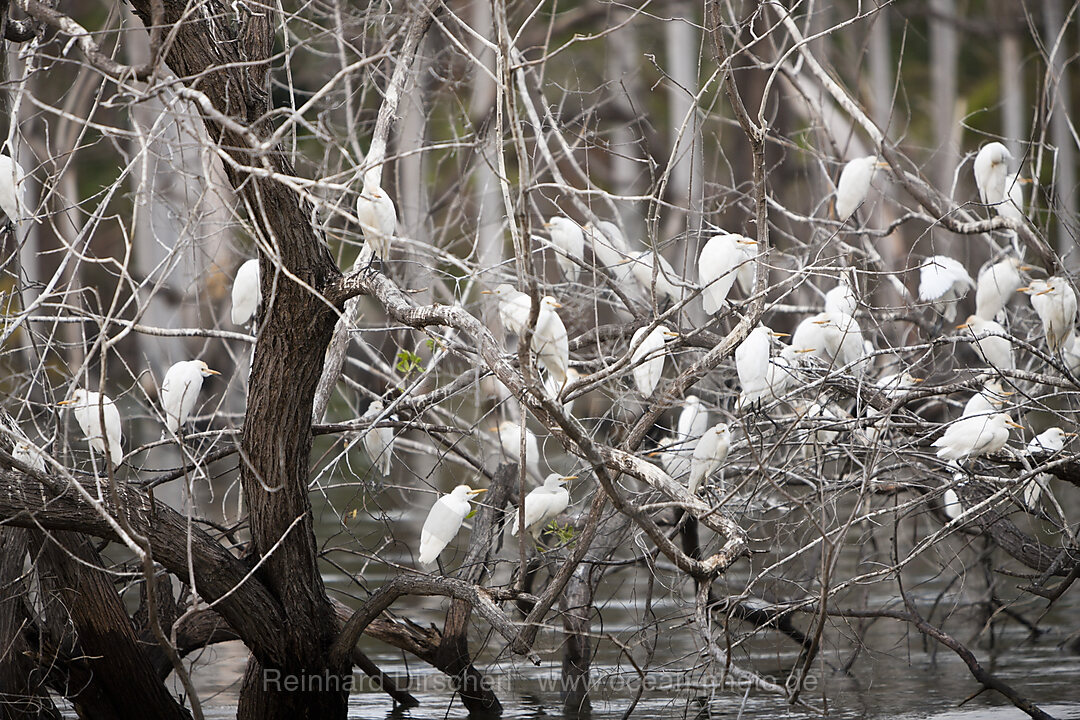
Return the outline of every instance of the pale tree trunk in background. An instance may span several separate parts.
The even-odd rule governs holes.
[[[1022,143],[1027,137],[1025,126],[1025,115],[1028,111],[1025,101],[1020,34],[1016,33],[1011,18],[1007,30],[1001,34],[999,49],[1001,84],[1002,123],[1004,142],[1018,163],[1023,163],[1027,145]]]
[[[698,63],[701,56],[701,38],[696,26],[695,13],[696,4],[683,0],[670,3],[667,10],[674,19],[665,24],[667,70],[670,77],[667,87],[669,111],[670,142],[675,151],[666,194],[677,207],[687,209],[684,216],[677,212],[661,209],[662,228],[661,238],[671,237],[685,231],[696,232],[701,226],[704,193],[700,119],[694,96],[698,91]]]
[[[638,195],[643,191],[642,174],[645,166],[642,162],[640,138],[635,120],[644,111],[639,70],[642,58],[635,26],[631,21],[607,36],[607,73],[614,95],[613,102],[619,122],[612,134],[611,172],[610,185],[616,195]],[[644,236],[644,206],[640,203],[623,203],[621,215],[626,231],[632,236]],[[611,24],[616,25],[625,22],[630,14],[628,10],[613,10]]]
[[[891,135],[894,89],[894,61],[892,56],[890,15],[888,7],[884,7],[872,16],[869,22],[870,37],[867,48],[871,88],[870,107],[871,118],[887,138]],[[893,233],[877,242],[877,246],[887,267],[904,267],[907,248],[902,233]],[[886,227],[895,215],[885,202],[877,202],[874,206],[872,221],[876,227]],[[889,181],[887,173],[882,172],[877,175],[876,185],[887,192]],[[888,296],[887,302],[895,304],[901,300],[888,286],[882,286],[887,288]]]
[[[1048,90],[1051,141],[1055,150],[1054,170],[1053,203],[1056,219],[1056,246],[1068,266],[1075,265],[1075,227],[1077,206],[1074,195],[1076,190],[1076,148],[1070,127],[1071,98],[1068,68],[1065,60],[1072,52],[1068,44],[1069,33],[1061,33],[1064,18],[1061,0],[1043,0],[1044,47],[1053,54],[1049,59],[1051,81]],[[1058,34],[1062,34],[1061,45],[1055,49]]]
[[[932,145],[934,151],[930,176],[933,183],[950,197],[957,157],[957,147],[954,142],[956,122],[958,42],[958,38],[954,20],[956,12],[955,0],[930,0],[930,60],[933,132]]]

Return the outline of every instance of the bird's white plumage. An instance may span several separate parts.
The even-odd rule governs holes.
[[[973,172],[981,200],[984,204],[996,205],[1005,201],[1007,196],[1006,187],[1008,172],[1008,162],[1012,157],[1006,146],[999,142],[992,142],[985,145],[979,150],[973,165]]]
[[[961,263],[948,256],[936,255],[926,259],[920,267],[919,299],[923,301],[932,303],[933,307],[950,321],[955,318],[956,311],[955,306],[957,301],[963,298],[976,285]]]
[[[370,427],[362,438],[365,450],[372,463],[373,468],[377,469],[383,477],[388,476],[391,468],[393,443],[394,443],[394,429],[389,427]],[[373,400],[364,415],[364,419],[374,421],[384,412],[385,406],[381,400]]]
[[[542,300],[531,343],[533,351],[537,353],[539,361],[560,385],[566,382],[569,365],[569,352],[567,331],[563,322],[556,310],[561,307],[552,296],[544,296]]]
[[[868,156],[850,160],[844,167],[839,177],[836,194],[836,214],[840,220],[847,220],[866,199],[874,176],[876,167],[878,162],[876,156]]]
[[[970,315],[965,322],[956,328],[965,331],[973,337],[970,343],[980,357],[991,366],[997,369],[1015,369],[1015,362],[1011,343],[1007,338],[1008,334],[1000,324],[992,320],[985,319],[975,315]]]
[[[396,208],[392,200],[370,175],[367,175],[356,203],[356,212],[365,240],[365,246],[376,256],[383,260],[388,258],[397,223]]]
[[[1067,280],[1059,276],[1053,276],[1044,280],[1032,280],[1027,287],[1019,289],[1028,295],[1033,308],[1041,320],[1048,347],[1053,351],[1060,349],[1073,331],[1077,313],[1077,298],[1075,292]]]
[[[770,360],[765,376],[765,383],[768,395],[775,398],[779,398],[788,391],[797,380],[796,370],[799,364],[799,356],[791,345],[782,345],[781,351]]]
[[[661,255],[650,250],[647,250],[634,255],[629,262],[631,272],[636,281],[646,290],[646,295],[651,298],[654,288],[657,299],[665,297],[676,303],[680,297],[680,289],[671,281],[678,277],[669,262]],[[659,263],[659,267],[656,271],[655,284],[653,280],[654,266],[654,254]]]
[[[233,324],[240,325],[246,324],[256,312],[261,299],[259,259],[250,259],[242,264],[237,271],[232,288],[231,295],[232,306],[231,311],[231,317]]]
[[[1019,271],[1026,269],[1017,258],[1011,257],[984,268],[978,275],[976,291],[976,315],[987,320],[995,320],[1014,294],[1024,283]]]
[[[749,333],[747,337],[736,349],[734,354],[737,373],[741,387],[739,407],[756,402],[769,394],[780,379],[776,374],[776,366],[770,361],[771,345],[779,335],[764,325],[760,325]],[[787,360],[780,360],[780,365],[784,364]]]
[[[431,508],[422,528],[418,558],[418,562],[423,565],[429,565],[435,562],[438,556],[458,533],[470,509],[469,496],[479,492],[466,485],[458,485],[453,491],[438,498]]]
[[[568,507],[570,498],[568,490],[563,486],[568,479],[555,474],[550,474],[545,480],[543,485],[530,491],[525,497],[524,506],[524,521],[526,531],[538,532]],[[518,524],[518,514],[515,510],[511,531],[511,536],[517,536],[519,531]]]
[[[18,226],[24,214],[25,174],[20,165],[6,154],[0,154],[0,208],[11,223]]]
[[[45,475],[47,468],[43,450],[27,440],[20,440],[16,442],[12,451],[12,455],[15,459],[41,473]]]
[[[197,402],[204,378],[221,373],[210,369],[203,360],[190,360],[176,363],[169,368],[164,377],[161,387],[160,398],[168,432],[175,433],[187,422]]]
[[[706,480],[722,466],[726,460],[730,449],[730,432],[728,426],[724,423],[720,423],[705,431],[699,439],[694,449],[690,465],[690,476],[688,481],[687,490],[692,494],[696,494]]]
[[[120,414],[113,401],[106,395],[80,388],[73,392],[71,398],[62,403],[71,406],[73,414],[91,448],[98,453],[104,455],[108,443],[108,455],[113,466],[118,466],[123,458],[122,444],[122,432]],[[102,412],[104,416],[104,431],[101,420]]]
[[[950,520],[956,520],[963,514],[963,508],[959,496],[955,489],[950,487],[945,490],[942,496],[942,510]]]
[[[576,223],[568,218],[560,216],[552,216],[546,224],[552,243],[558,250],[556,257],[557,262],[564,276],[572,280],[576,280],[580,274],[581,266],[573,260],[582,261],[584,256],[584,235],[581,227]]]
[[[520,462],[521,428],[517,421],[505,420],[491,430],[497,434],[502,449],[506,456]],[[525,427],[525,448],[526,456],[525,460],[527,468],[538,476],[539,459],[538,442],[536,436]]]
[[[961,417],[978,416],[983,416],[999,412],[1004,406],[1012,393],[1005,390],[998,379],[986,383],[982,389],[967,401]]]
[[[622,233],[616,225],[608,221],[599,221],[596,225],[588,224],[583,228],[586,237],[591,245],[599,267],[613,269],[624,263],[628,256],[628,248],[626,240]]]
[[[678,435],[683,441],[700,437],[708,427],[709,412],[697,395],[687,395],[684,400],[684,405],[677,420],[677,431]]]
[[[1002,413],[964,417],[949,426],[943,436],[934,441],[933,446],[938,448],[937,457],[947,460],[958,460],[996,452],[1005,446],[1009,438],[1009,426],[1013,424],[1008,414]]]
[[[507,283],[499,284],[490,294],[496,295],[499,318],[505,330],[510,333],[521,335],[527,326],[531,307],[531,302],[529,296],[517,290]]]
[[[1076,433],[1068,433],[1059,427],[1051,427],[1033,438],[1026,447],[1027,454],[1052,454],[1062,451],[1068,438]],[[1039,473],[1027,481],[1023,488],[1024,503],[1029,508],[1036,508],[1043,492],[1048,490],[1052,477],[1049,473]]]
[[[631,360],[636,389],[642,396],[647,397],[651,396],[662,376],[667,354],[666,349],[666,339],[672,334],[664,325],[655,328],[649,333],[645,327],[637,329],[632,337],[631,342],[631,347],[636,347],[631,356]]]
[[[1000,204],[994,207],[998,215],[1018,221],[1022,221],[1025,216],[1025,203],[1022,180],[1018,172],[1006,178],[1006,187],[1007,199]]]
[[[719,311],[726,304],[728,294],[737,277],[738,269],[744,265],[752,270],[753,265],[752,261],[756,254],[756,242],[739,234],[723,234],[712,237],[702,249],[698,259],[698,283],[703,287],[702,299],[705,312],[711,315]]]
[[[854,293],[849,285],[845,282],[841,282],[826,293],[824,301],[825,311],[831,313],[836,313],[850,316],[854,316],[858,307],[857,300]]]
[[[853,317],[841,313],[825,311],[805,319],[797,326],[792,339],[792,346],[796,352],[820,359],[824,362],[840,367],[855,363],[864,357],[866,348],[859,324]],[[863,364],[856,364],[851,367],[853,372],[860,372]]]

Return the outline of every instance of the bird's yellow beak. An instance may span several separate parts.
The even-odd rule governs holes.
[[[679,333],[667,331],[666,331],[662,333],[664,336],[669,337],[676,338],[680,337]]]
[[[65,399],[65,400],[57,402],[58,407],[59,406],[65,406],[73,404],[76,401],[73,399]]]
[[[1000,394],[1003,396],[1010,396],[1016,394],[1016,391],[1005,391],[1003,390]]]
[[[805,349],[802,349],[794,351],[797,354],[804,354],[814,352],[818,349],[816,348],[809,348]]]
[[[1024,426],[1018,424],[1011,421],[1006,421],[1006,424],[1009,426],[1020,429],[1024,429]]]
[[[1026,287],[1023,287],[1017,288],[1016,292],[1021,292],[1026,293],[1030,291],[1030,288],[1025,286]]]
[[[1036,296],[1039,296],[1047,294],[1054,291],[1056,289],[1052,287],[1048,287],[1047,289],[1036,293]]]
[[[544,222],[543,225],[544,228],[549,228],[551,227],[551,223],[549,222]]]
[[[468,495],[477,495],[482,493],[487,492],[487,488],[481,488],[477,489],[474,489],[469,491]]]
[[[911,381],[917,383],[921,383],[925,381],[925,378],[913,377],[912,376]]]
[[[562,308],[561,304],[557,302],[552,302],[551,304],[550,302],[550,306],[556,308]]]
[[[661,455],[663,451],[659,450],[655,451],[654,451],[647,454],[647,457],[655,457]]]
[[[879,161],[875,163],[875,167],[880,168],[886,168],[890,167],[889,163],[885,161]]]
[[[1036,181],[1032,178],[1022,178],[1018,177],[1015,181],[1021,184],[1031,184]]]
[[[561,480],[566,481],[574,480],[578,478],[578,476],[565,476],[561,478]]]
[[[1063,432],[1063,435],[1073,437],[1077,436],[1077,433],[1073,432]]]
[[[1017,268],[1021,271],[1028,272],[1032,271],[1035,267],[1028,265],[1022,265]]]
[[[791,335],[789,333],[773,332],[772,331],[772,336],[777,338],[788,337]]]
[[[747,239],[745,240],[741,240],[737,241],[737,244],[752,245],[756,245],[758,241],[752,240]]]
[[[206,372],[213,375],[221,375],[221,372],[208,368],[206,368],[205,371]]]
[[[957,325],[956,324],[955,329],[966,329],[970,326],[969,325],[968,323],[962,323],[964,324]]]
[[[494,292],[490,290],[483,290],[482,289],[481,294],[494,294]]]
[[[822,325],[828,325],[830,321],[828,320],[820,320],[816,321],[812,321],[811,320],[812,324]]]
[[[487,430],[490,432],[498,432],[499,429],[498,426],[494,426],[490,428]]]

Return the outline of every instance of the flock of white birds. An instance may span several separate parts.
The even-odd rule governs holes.
[[[616,224],[605,221],[581,224],[559,215],[545,223],[560,271],[573,282],[588,268],[604,269],[618,287],[640,289],[656,301],[679,302],[698,291],[705,315],[712,316],[729,307],[729,295],[736,284],[746,298],[754,294],[757,241],[736,233],[719,233],[704,243],[697,261],[697,285],[686,281],[658,253],[633,251]],[[1077,297],[1066,277],[1024,280],[1031,268],[1013,255],[988,266],[973,280],[964,266],[953,258],[936,254],[920,264],[918,297],[949,321],[954,320],[957,303],[974,288],[977,311],[956,328],[970,334],[973,350],[991,369],[1010,370],[1016,367],[1005,315],[1013,293],[1026,293],[1042,324],[1046,345],[1073,372],[1080,370],[1080,337],[1076,330]],[[733,352],[740,391],[736,412],[746,413],[786,394],[796,382],[798,368],[812,364],[846,371],[861,379],[872,368],[867,355],[873,348],[863,336],[858,320],[859,301],[852,286],[843,280],[825,294],[823,309],[798,323],[789,342],[762,323]],[[709,413],[697,396],[685,396],[676,431],[651,452],[673,478],[685,477],[689,493],[698,493],[721,474],[733,440],[727,423],[709,424]],[[933,443],[938,458],[955,463],[1003,449],[1013,428],[1020,428],[1004,410],[1009,394],[998,381],[991,381],[970,400],[959,418]],[[544,372],[544,388],[573,411],[563,392],[583,376],[571,366],[568,335],[556,297],[540,296],[529,349]],[[115,467],[123,460],[121,418],[114,401],[102,393],[76,388],[61,405],[69,406],[91,449]],[[1023,219],[1022,178],[1008,170],[1009,151],[997,142],[982,147],[973,165],[981,201],[1003,217]],[[370,172],[357,199],[356,214],[366,242],[360,257],[389,259],[398,216],[393,202]],[[169,367],[159,390],[166,432],[178,434],[194,412],[204,378],[217,373],[200,360],[187,360]],[[663,377],[669,341],[681,336],[657,321],[634,331],[625,360],[631,370],[634,388],[643,399],[653,396]],[[470,509],[469,498],[484,491],[461,484],[435,501],[422,528],[418,560],[431,564],[458,533]],[[570,496],[565,484],[575,476],[552,474],[526,496],[522,513],[526,530],[535,535],[569,506]],[[834,210],[844,222],[865,202],[877,169],[888,166],[872,156],[850,161],[839,175]],[[260,262],[253,258],[239,267],[233,284],[231,320],[239,326],[251,322],[260,304]],[[505,282],[486,292],[495,298],[502,329],[518,337],[528,333],[533,299]],[[517,460],[524,445],[527,470],[538,482],[541,477],[537,439],[522,423],[507,421],[493,429],[504,452]],[[383,477],[389,474],[394,442],[394,429],[374,424],[384,413],[383,403],[376,399],[365,414],[372,426],[363,437],[364,448]],[[0,154],[0,207],[16,226],[26,212],[18,190],[24,175],[16,162]],[[886,398],[897,398],[922,381],[906,371],[874,379],[877,388]],[[1033,438],[1027,449],[1032,453],[1061,451],[1068,433],[1055,427]],[[45,451],[23,440],[15,448],[16,459],[44,472]],[[942,497],[943,510],[951,517],[959,517],[963,505],[951,486]],[[1048,478],[1041,474],[1024,488],[1025,501],[1035,503]],[[804,408],[805,416],[837,419],[837,410],[817,403]],[[881,427],[877,423],[868,425],[860,436],[871,443],[880,439]],[[817,442],[833,442],[837,432],[816,432]],[[510,534],[519,535],[516,509]],[[593,264],[587,263],[585,248],[591,248]]]

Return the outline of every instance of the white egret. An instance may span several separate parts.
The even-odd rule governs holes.
[[[846,221],[866,199],[877,167],[885,166],[885,163],[879,163],[876,156],[867,156],[854,159],[845,164],[838,181],[836,193],[835,208],[838,218],[842,221]]]
[[[943,435],[931,444],[938,449],[936,453],[938,457],[947,460],[958,460],[996,452],[1005,446],[1009,438],[1009,427],[1023,428],[1011,420],[1007,413],[996,413],[988,416],[975,416],[963,417],[949,426]]]
[[[942,510],[950,521],[958,519],[963,514],[963,507],[958,494],[954,488],[950,487],[944,491],[942,498]]]
[[[681,297],[680,289],[672,282],[672,278],[678,278],[672,266],[663,256],[650,250],[647,250],[636,254],[629,260],[630,270],[634,278],[646,291],[647,295],[652,298],[654,288],[657,298],[666,297],[676,303]],[[653,280],[654,266],[654,254],[659,263],[654,284]]]
[[[792,345],[782,345],[781,351],[770,360],[765,376],[765,383],[769,396],[779,399],[795,382],[797,377],[795,372],[799,364],[799,355]]]
[[[506,456],[516,461],[520,461],[521,435],[521,428],[518,422],[514,420],[506,420],[489,430],[497,434],[501,448]],[[525,449],[526,455],[525,462],[527,470],[539,479],[539,454],[537,438],[531,431],[525,428]]]
[[[1066,432],[1059,427],[1051,427],[1033,438],[1027,445],[1026,450],[1028,454],[1052,454],[1062,451],[1068,437],[1075,437],[1076,433]],[[1025,505],[1030,508],[1035,508],[1044,490],[1049,487],[1051,475],[1047,473],[1039,473],[1025,484],[1023,491]]]
[[[197,402],[204,378],[214,375],[221,375],[218,371],[210,369],[203,360],[190,360],[176,363],[167,370],[161,386],[160,399],[165,416],[168,433],[176,433],[187,421]]]
[[[650,453],[648,457],[658,457],[661,465],[665,472],[673,479],[677,479],[690,470],[690,456],[683,452],[682,444],[679,438],[672,436],[662,439],[658,444],[657,449]]]
[[[805,319],[797,326],[792,339],[792,345],[797,353],[802,353],[840,367],[855,363],[865,356],[865,345],[860,327],[855,319],[849,315],[826,311]],[[863,364],[855,364],[852,368],[852,372],[861,372]]]
[[[473,489],[467,485],[458,485],[453,491],[438,498],[431,508],[422,528],[418,558],[419,564],[430,565],[435,562],[438,556],[458,533],[464,520],[470,509],[469,497],[486,491],[486,489]]]
[[[987,320],[995,320],[1014,294],[1024,283],[1019,272],[1031,270],[1029,266],[1021,264],[1021,260],[1011,257],[984,268],[978,275],[976,291],[976,315]]]
[[[699,439],[694,449],[690,464],[690,476],[688,480],[687,489],[690,494],[696,494],[706,480],[724,464],[729,453],[730,445],[730,431],[728,425],[724,423],[719,423],[705,431]]]
[[[737,373],[742,388],[739,403],[740,407],[756,402],[766,396],[770,390],[769,379],[771,347],[774,338],[785,337],[786,333],[776,333],[766,326],[759,324],[736,349],[734,354]]]
[[[624,263],[629,254],[627,242],[621,231],[615,224],[608,221],[600,221],[595,225],[589,223],[583,228],[584,232],[590,243],[599,266],[613,269]]]
[[[1027,294],[1036,313],[1041,319],[1048,347],[1055,352],[1064,346],[1065,341],[1073,331],[1077,313],[1077,298],[1075,292],[1067,280],[1059,276],[1053,276],[1044,280],[1032,280],[1027,287],[1022,287],[1017,290]]]
[[[569,506],[570,496],[568,490],[564,487],[565,483],[578,477],[570,476],[562,477],[557,474],[550,474],[545,480],[543,485],[530,491],[525,497],[524,506],[524,516],[525,530],[535,535],[539,534],[548,523],[564,511]],[[511,529],[511,535],[517,537],[519,530],[518,523],[519,517],[517,511],[513,511],[514,519]]]
[[[240,325],[246,324],[256,312],[261,299],[259,259],[249,259],[241,265],[237,271],[232,288],[231,295],[232,306],[231,311],[231,317],[233,324]]]
[[[831,403],[823,404],[819,402],[815,402],[806,409],[805,417],[815,421],[815,428],[811,434],[815,446],[823,448],[834,444],[839,435],[839,431],[831,427],[842,420],[842,416],[846,414],[837,406]]]
[[[1000,324],[992,320],[985,319],[971,314],[963,324],[957,325],[956,329],[969,331],[973,338],[970,343],[982,360],[995,369],[1015,369],[1015,362],[1011,343],[1007,338],[1008,334]]]
[[[13,225],[18,226],[23,215],[24,199],[24,184],[25,174],[20,165],[13,160],[9,155],[0,153],[0,208]]]
[[[1019,171],[1006,179],[1007,197],[1005,201],[994,207],[998,215],[1020,222],[1024,220],[1025,199],[1022,185],[1027,181],[1020,177]]]
[[[541,306],[532,338],[531,345],[540,362],[561,386],[566,383],[569,364],[569,352],[567,331],[562,320],[555,310],[562,307],[552,296],[544,296],[541,301]]]
[[[497,307],[500,320],[505,330],[511,334],[522,335],[527,326],[531,307],[531,302],[529,296],[517,290],[507,283],[501,283],[493,291],[485,290],[480,293],[496,295],[497,301]]]
[[[756,241],[741,235],[728,233],[712,237],[701,250],[698,261],[698,274],[699,284],[703,287],[702,296],[704,309],[707,314],[716,314],[726,303],[729,292],[736,279],[738,269],[744,265],[752,269],[753,265],[752,261],[756,255]]]
[[[684,400],[684,405],[677,422],[677,429],[678,437],[684,440],[695,439],[701,436],[707,428],[709,415],[708,411],[697,395],[687,395]]]
[[[961,417],[983,416],[999,412],[1007,402],[1007,398],[1015,393],[1011,391],[1006,391],[998,379],[986,383],[981,391],[972,396],[966,403]]]
[[[14,445],[12,452],[12,456],[17,460],[43,474],[47,472],[46,462],[44,456],[44,451],[39,448],[28,440],[19,440]]]
[[[548,229],[552,243],[557,249],[556,260],[564,276],[571,280],[576,280],[580,274],[581,267],[575,260],[582,261],[584,256],[584,235],[580,226],[568,218],[560,216],[553,216],[543,225]]]
[[[74,391],[70,399],[60,401],[58,405],[71,406],[73,414],[92,450],[105,455],[107,442],[109,460],[114,467],[118,466],[123,459],[121,421],[119,412],[112,399],[105,395],[79,388]],[[101,421],[102,413],[104,417],[104,433]]]
[[[666,343],[668,338],[678,337],[677,333],[671,332],[666,326],[660,325],[646,334],[647,327],[639,328],[632,336],[630,346],[637,348],[632,352],[631,359],[634,379],[637,390],[642,396],[647,397],[651,396],[662,376],[667,354]]]
[[[857,300],[850,286],[845,282],[841,282],[827,292],[824,299],[825,311],[831,313],[837,313],[854,317],[857,310]]]
[[[391,468],[393,446],[395,438],[393,428],[372,426],[366,432],[363,437],[364,448],[375,469],[384,477],[388,476]],[[384,412],[385,406],[381,400],[376,399],[371,402],[363,418],[373,422]]]
[[[581,373],[573,368],[567,368],[565,382],[557,381],[553,375],[549,373],[544,380],[544,384],[545,392],[553,398],[557,398],[564,387],[573,383],[582,377]],[[576,398],[568,400],[563,403],[563,408],[567,414],[572,414]]]
[[[1062,360],[1073,375],[1080,373],[1080,335],[1073,329],[1068,335],[1062,345]]]
[[[944,315],[947,321],[955,320],[956,313],[956,303],[975,287],[975,283],[962,265],[950,256],[936,255],[926,259],[920,267],[919,299],[925,302],[930,302],[936,311]]]
[[[998,205],[1006,201],[1007,197],[1006,186],[1008,171],[1007,163],[1012,157],[1006,146],[999,142],[992,142],[985,145],[979,150],[973,165],[973,171],[976,183],[982,203],[989,205]]]
[[[365,176],[363,187],[356,200],[356,213],[364,236],[365,246],[381,260],[388,259],[397,224],[396,206],[390,196],[380,187],[372,174],[368,172]]]

